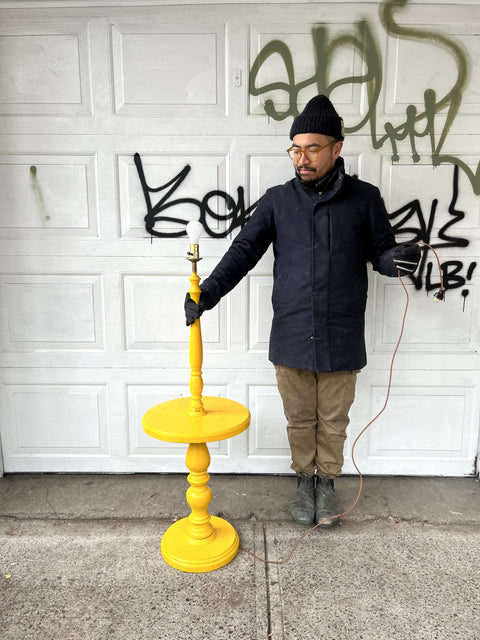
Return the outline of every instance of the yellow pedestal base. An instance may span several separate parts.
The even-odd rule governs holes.
[[[181,571],[193,573],[200,573],[212,571],[226,565],[236,556],[239,546],[239,538],[237,532],[231,524],[221,518],[210,516],[210,522],[213,528],[212,536],[205,540],[198,541],[190,537],[189,529],[191,525],[188,518],[184,518],[171,525],[162,537],[161,546],[162,555],[167,564]]]
[[[236,402],[227,399],[209,396],[201,398],[205,409],[203,414],[191,415],[191,398],[181,398],[157,405],[143,415],[143,427],[145,432],[155,438],[172,442],[189,443],[186,458],[186,464],[190,472],[187,479],[190,485],[186,494],[187,501],[191,508],[191,512],[189,516],[172,524],[164,534],[161,544],[162,555],[165,561],[174,568],[191,573],[199,573],[211,571],[228,564],[236,555],[239,547],[239,537],[232,525],[223,519],[209,515],[208,508],[211,498],[211,491],[207,484],[209,479],[207,471],[210,461],[210,454],[206,443],[228,438],[241,433],[248,427],[250,416],[248,409]]]

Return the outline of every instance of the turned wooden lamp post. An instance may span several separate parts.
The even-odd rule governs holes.
[[[191,369],[190,386],[191,397],[176,399],[157,405],[146,412],[142,419],[143,429],[149,435],[160,440],[178,443],[188,443],[186,464],[190,472],[187,479],[190,485],[185,496],[191,509],[190,515],[172,524],[162,537],[161,550],[164,560],[174,568],[191,573],[209,572],[227,564],[236,556],[239,546],[239,537],[233,526],[224,519],[209,515],[208,508],[211,498],[211,491],[207,484],[209,479],[208,470],[210,459],[207,443],[229,438],[241,433],[250,425],[250,414],[248,409],[239,403],[225,398],[202,396],[203,384],[201,367],[203,358],[203,352],[200,320],[196,319],[190,330],[189,356]],[[200,293],[197,263],[200,259],[198,241],[203,228],[199,222],[189,222],[186,229],[191,243],[187,258],[192,264],[189,293],[193,300],[198,303]]]

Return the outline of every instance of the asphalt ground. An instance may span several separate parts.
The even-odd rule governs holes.
[[[178,639],[293,640],[333,638],[337,640],[451,640],[480,640],[480,484],[473,478],[418,478],[366,477],[360,501],[335,529],[310,531],[293,549],[307,528],[290,521],[289,504],[297,483],[293,476],[212,476],[209,482],[212,493],[209,513],[227,519],[239,533],[241,549],[228,565],[207,573],[188,573],[169,567],[160,554],[160,541],[168,526],[191,511],[185,499],[186,475],[46,475],[14,474],[0,478],[0,636],[3,640],[143,640]],[[358,477],[339,478],[335,484],[343,509],[353,503],[358,491]],[[269,563],[257,559],[242,549],[252,552]]]

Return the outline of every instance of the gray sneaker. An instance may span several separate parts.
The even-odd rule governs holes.
[[[297,489],[291,504],[290,511],[294,521],[301,524],[309,524],[313,523],[315,515],[315,493],[314,476],[309,476],[303,475],[298,477]]]

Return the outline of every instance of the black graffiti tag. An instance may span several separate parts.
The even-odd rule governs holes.
[[[465,212],[458,210],[456,206],[459,193],[458,187],[459,171],[458,166],[454,166],[452,192],[452,197],[448,207],[448,212],[451,217],[438,231],[438,240],[432,239],[432,231],[438,212],[438,198],[432,201],[428,218],[425,217],[419,200],[415,199],[389,215],[395,234],[409,234],[409,241],[416,242],[422,241],[436,249],[449,248],[466,248],[470,242],[465,238],[451,235],[451,227],[465,218]],[[446,290],[465,287],[466,283],[472,278],[477,262],[471,262],[467,267],[466,276],[460,275],[465,266],[461,261],[455,260],[441,262],[442,276]],[[440,283],[437,268],[433,263],[428,261],[428,250],[424,248],[419,266],[415,274],[409,277],[418,291],[424,286],[427,292],[440,288]],[[465,300],[469,293],[469,289],[463,288],[461,294]]]
[[[198,208],[200,221],[208,236],[215,238],[226,238],[235,228],[244,227],[259,201],[246,208],[244,187],[237,187],[237,200],[222,190],[211,190],[200,199],[190,197],[174,198],[174,194],[190,173],[191,168],[188,164],[172,179],[157,187],[151,187],[147,184],[140,155],[136,152],[134,159],[145,198],[147,213],[144,219],[146,231],[152,236],[163,238],[185,237],[187,220],[180,217],[161,215],[166,211],[185,204],[191,204]],[[409,241],[427,243],[435,249],[450,248],[465,248],[470,244],[467,239],[453,234],[453,226],[464,219],[466,213],[457,209],[459,169],[456,165],[453,172],[452,196],[448,208],[449,218],[439,230],[437,239],[432,237],[432,231],[439,212],[439,201],[435,198],[431,204],[429,214],[425,216],[419,200],[415,199],[393,212],[389,215],[395,235],[408,236]],[[473,276],[477,263],[472,261],[466,268],[466,275],[461,275],[466,266],[459,260],[448,260],[441,264],[443,280],[446,289],[456,289],[464,287]],[[428,253],[425,248],[416,274],[409,276],[417,291],[424,287],[427,292],[440,287],[436,268],[428,259]],[[213,208],[210,202],[224,199],[228,212],[224,215],[218,214]],[[155,228],[155,224],[165,222],[180,226],[177,231],[161,231]],[[227,223],[223,231],[212,229],[212,222],[223,221]],[[152,204],[151,194],[161,194],[156,204]],[[465,300],[469,293],[469,289],[463,288],[461,293]]]
[[[162,213],[179,205],[190,204],[198,208],[199,212],[199,220],[209,236],[213,238],[225,238],[235,229],[245,225],[252,212],[256,208],[258,201],[248,207],[245,204],[244,188],[240,186],[237,189],[237,200],[226,192],[219,190],[211,190],[200,200],[188,197],[172,199],[175,193],[191,171],[190,165],[186,165],[175,177],[159,187],[153,188],[147,184],[140,155],[136,152],[134,159],[143,191],[147,209],[147,213],[144,219],[147,232],[153,236],[164,238],[181,237],[186,235],[185,227],[189,220],[162,215]],[[176,231],[165,232],[155,229],[155,224],[163,222],[172,223],[183,227]],[[220,200],[224,200],[227,213],[223,215],[216,212],[211,203]],[[228,223],[222,231],[215,231],[210,225],[211,220],[216,222],[221,221]],[[163,194],[156,204],[152,204],[151,194]]]

